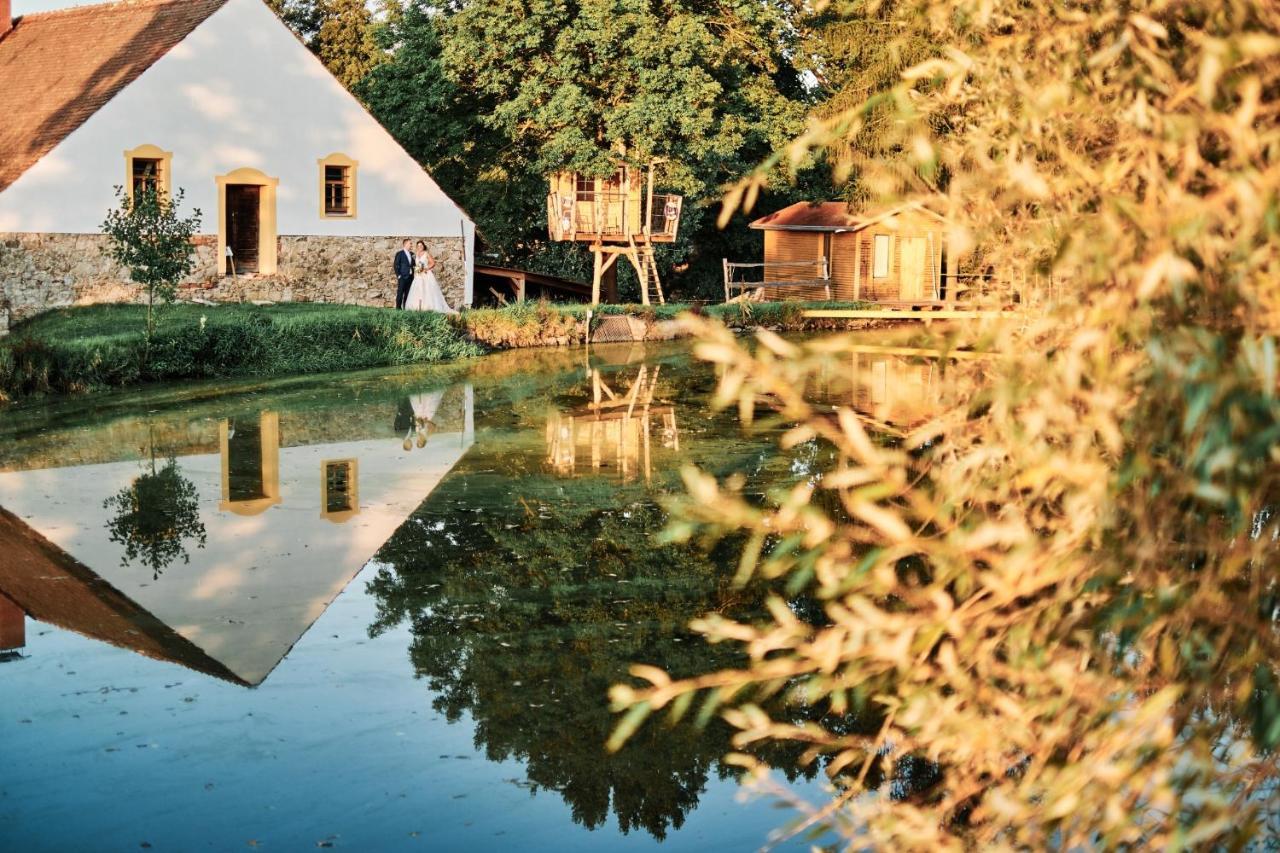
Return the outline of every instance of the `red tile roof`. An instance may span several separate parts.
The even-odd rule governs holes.
[[[800,228],[829,229],[851,227],[857,223],[857,219],[852,213],[846,202],[798,202],[781,210],[758,219],[750,223],[750,227],[760,229],[785,229]]]
[[[1,192],[223,5],[227,0],[131,0],[27,15],[18,18],[12,30],[0,37],[0,172]]]
[[[909,209],[939,218],[938,214],[918,203],[911,202],[877,210],[855,214],[846,202],[799,202],[749,223],[751,228],[763,230],[798,230],[821,231],[858,230]]]

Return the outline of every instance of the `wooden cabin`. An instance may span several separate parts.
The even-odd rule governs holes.
[[[681,195],[654,192],[654,173],[652,163],[646,170],[622,165],[610,176],[599,178],[572,172],[552,174],[547,202],[548,231],[551,240],[590,243],[595,259],[592,296],[592,304],[599,303],[601,279],[619,257],[625,255],[636,269],[641,285],[642,303],[649,304],[650,291],[655,291],[659,301],[664,300],[652,247],[655,243],[672,243],[677,235],[682,206]]]
[[[749,227],[764,232],[763,275],[751,282],[731,282],[731,267],[746,266],[726,263],[726,299],[732,287],[759,292],[761,298],[921,303],[946,299],[943,218],[921,204],[909,203],[879,210],[853,212],[845,202],[800,202],[751,222]]]

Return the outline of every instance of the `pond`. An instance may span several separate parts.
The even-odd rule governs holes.
[[[721,725],[648,725],[617,755],[602,747],[614,723],[604,693],[638,661],[689,674],[732,659],[687,632],[689,620],[712,610],[747,616],[762,606],[763,591],[733,587],[733,542],[711,550],[658,544],[666,519],[661,496],[680,490],[679,467],[690,462],[721,476],[742,471],[752,494],[814,474],[821,450],[777,453],[775,432],[743,433],[734,414],[711,414],[706,406],[716,375],[678,344],[509,353],[462,364],[260,383],[241,382],[72,399],[0,413],[0,843],[0,850],[459,849],[755,849],[789,816],[764,799],[742,799],[734,769],[721,763],[731,735]],[[886,357],[865,363],[861,402],[879,407],[899,398],[916,407],[931,394],[931,369]],[[801,795],[822,798],[824,777],[770,757]],[[848,395],[847,377],[836,377],[830,394]]]

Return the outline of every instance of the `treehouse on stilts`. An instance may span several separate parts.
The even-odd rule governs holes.
[[[651,304],[651,292],[660,304],[665,302],[654,255],[654,244],[673,242],[676,238],[682,207],[682,196],[654,192],[654,165],[652,161],[645,169],[622,165],[611,176],[599,178],[573,172],[562,172],[551,176],[548,200],[548,227],[551,240],[589,243],[594,256],[592,304],[600,303],[602,282],[620,257],[626,256],[637,272],[642,304]]]

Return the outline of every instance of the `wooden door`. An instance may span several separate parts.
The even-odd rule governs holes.
[[[927,266],[926,262],[927,242],[924,237],[903,237],[899,239],[900,257],[900,298],[904,300],[923,300],[925,296],[924,280]]]
[[[226,188],[226,206],[227,246],[232,250],[235,272],[240,273],[256,273],[259,267],[260,189],[259,185],[229,184]]]

